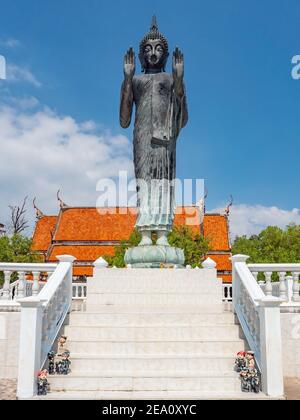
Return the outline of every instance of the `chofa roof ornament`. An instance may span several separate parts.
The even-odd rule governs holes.
[[[45,214],[36,206],[36,196],[33,200],[33,206],[36,211],[36,216],[37,220],[39,220],[43,218],[44,216],[45,218]]]
[[[230,210],[233,205],[234,201],[232,194],[230,197],[230,202],[226,208],[225,211],[225,216],[229,216],[230,214]]]
[[[69,208],[69,206],[65,203],[63,201],[60,197],[60,190],[58,190],[57,194],[57,198],[60,204],[60,208],[63,209]]]

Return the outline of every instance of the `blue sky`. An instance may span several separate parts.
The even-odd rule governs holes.
[[[205,178],[209,192],[208,207],[212,209],[226,204],[229,195],[233,194],[236,205],[272,207],[287,211],[300,207],[299,189],[300,121],[299,114],[300,82],[291,78],[292,57],[300,53],[299,31],[300,3],[296,0],[285,2],[277,0],[157,1],[85,0],[15,0],[11,2],[0,0],[0,54],[5,56],[13,74],[10,81],[0,81],[0,105],[17,103],[16,99],[36,101],[35,108],[19,110],[20,114],[36,113],[47,108],[58,118],[69,116],[78,124],[88,121],[96,122],[99,130],[115,138],[121,135],[131,139],[132,130],[123,130],[119,127],[118,114],[123,54],[130,45],[137,51],[140,39],[148,29],[152,14],[157,13],[160,30],[167,36],[171,50],[177,45],[184,51],[186,64],[186,79],[190,116],[190,120],[178,144],[178,177],[183,178]],[[20,199],[23,190],[15,188],[15,198]],[[8,184],[0,181],[1,191],[9,189]],[[28,195],[40,192],[34,191],[29,190]],[[49,203],[45,211],[54,207]],[[11,201],[13,197],[11,192],[7,196]],[[46,178],[43,183],[44,191],[47,183]],[[59,184],[58,176],[53,187]],[[41,201],[46,205],[46,196]],[[69,193],[64,187],[65,196]],[[2,217],[6,217],[4,209]]]

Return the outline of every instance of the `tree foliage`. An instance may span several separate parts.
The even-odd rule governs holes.
[[[300,225],[290,224],[285,229],[281,229],[278,227],[269,227],[264,230],[258,235],[254,235],[249,238],[245,236],[237,237],[234,242],[232,248],[233,255],[240,254],[248,255],[251,259],[247,260],[252,263],[295,263],[300,262]]]
[[[174,227],[173,231],[170,234],[168,239],[171,246],[180,248],[184,250],[186,259],[186,265],[190,265],[194,267],[201,266],[204,257],[209,250],[209,242],[201,235],[195,235],[189,227],[184,226],[182,227]],[[136,229],[130,237],[128,241],[122,241],[120,245],[115,248],[115,256],[104,256],[104,259],[108,262],[110,266],[121,268],[125,267],[124,257],[127,249],[137,246],[141,240],[141,235]],[[156,240],[155,235],[153,237],[154,241]]]
[[[6,236],[0,237],[0,262],[16,263],[20,263],[41,262],[40,256],[36,254],[31,252],[31,245],[32,243],[31,239],[21,235],[13,235],[12,237]],[[3,273],[0,276],[0,285],[3,281]]]

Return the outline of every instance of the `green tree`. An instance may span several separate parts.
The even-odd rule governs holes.
[[[291,224],[284,229],[270,226],[257,235],[254,235],[249,238],[245,236],[237,237],[234,242],[232,248],[233,254],[244,254],[250,257],[249,262],[254,263],[295,263],[300,262],[300,225]]]
[[[240,254],[248,255],[250,257],[248,261],[250,263],[296,263],[300,262],[300,225],[290,224],[284,230],[277,227],[271,226],[263,230],[260,234],[249,237],[244,236],[235,238],[232,248],[233,255]],[[278,281],[278,274],[274,273],[272,276],[272,281]],[[258,279],[263,281],[264,277],[260,272]]]
[[[32,243],[31,239],[24,236],[18,234],[11,237],[7,236],[0,237],[0,262],[6,262],[10,263],[14,262],[16,263],[20,263],[41,262],[41,257],[36,254],[31,252],[31,247]],[[3,273],[0,274],[0,284],[4,283],[3,282]]]
[[[201,234],[194,234],[189,227],[184,226],[182,227],[175,227],[169,236],[169,242],[171,246],[177,247],[182,249],[185,251],[186,261],[186,265],[190,265],[194,267],[201,265],[204,257],[209,250],[209,242]],[[122,241],[120,245],[115,248],[115,256],[104,256],[104,259],[108,262],[110,266],[114,266],[120,268],[125,268],[124,256],[127,249],[137,246],[141,240],[141,236],[138,231],[135,230],[130,237],[128,241]],[[153,235],[154,242],[156,239],[155,235]]]

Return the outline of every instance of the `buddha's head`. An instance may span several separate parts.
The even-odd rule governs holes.
[[[155,15],[152,20],[150,31],[143,39],[140,44],[140,49],[139,56],[141,63],[142,67],[142,71],[146,73],[152,73],[161,72],[165,71],[165,67],[169,56],[168,47],[168,41],[163,35],[159,33],[157,23]]]

